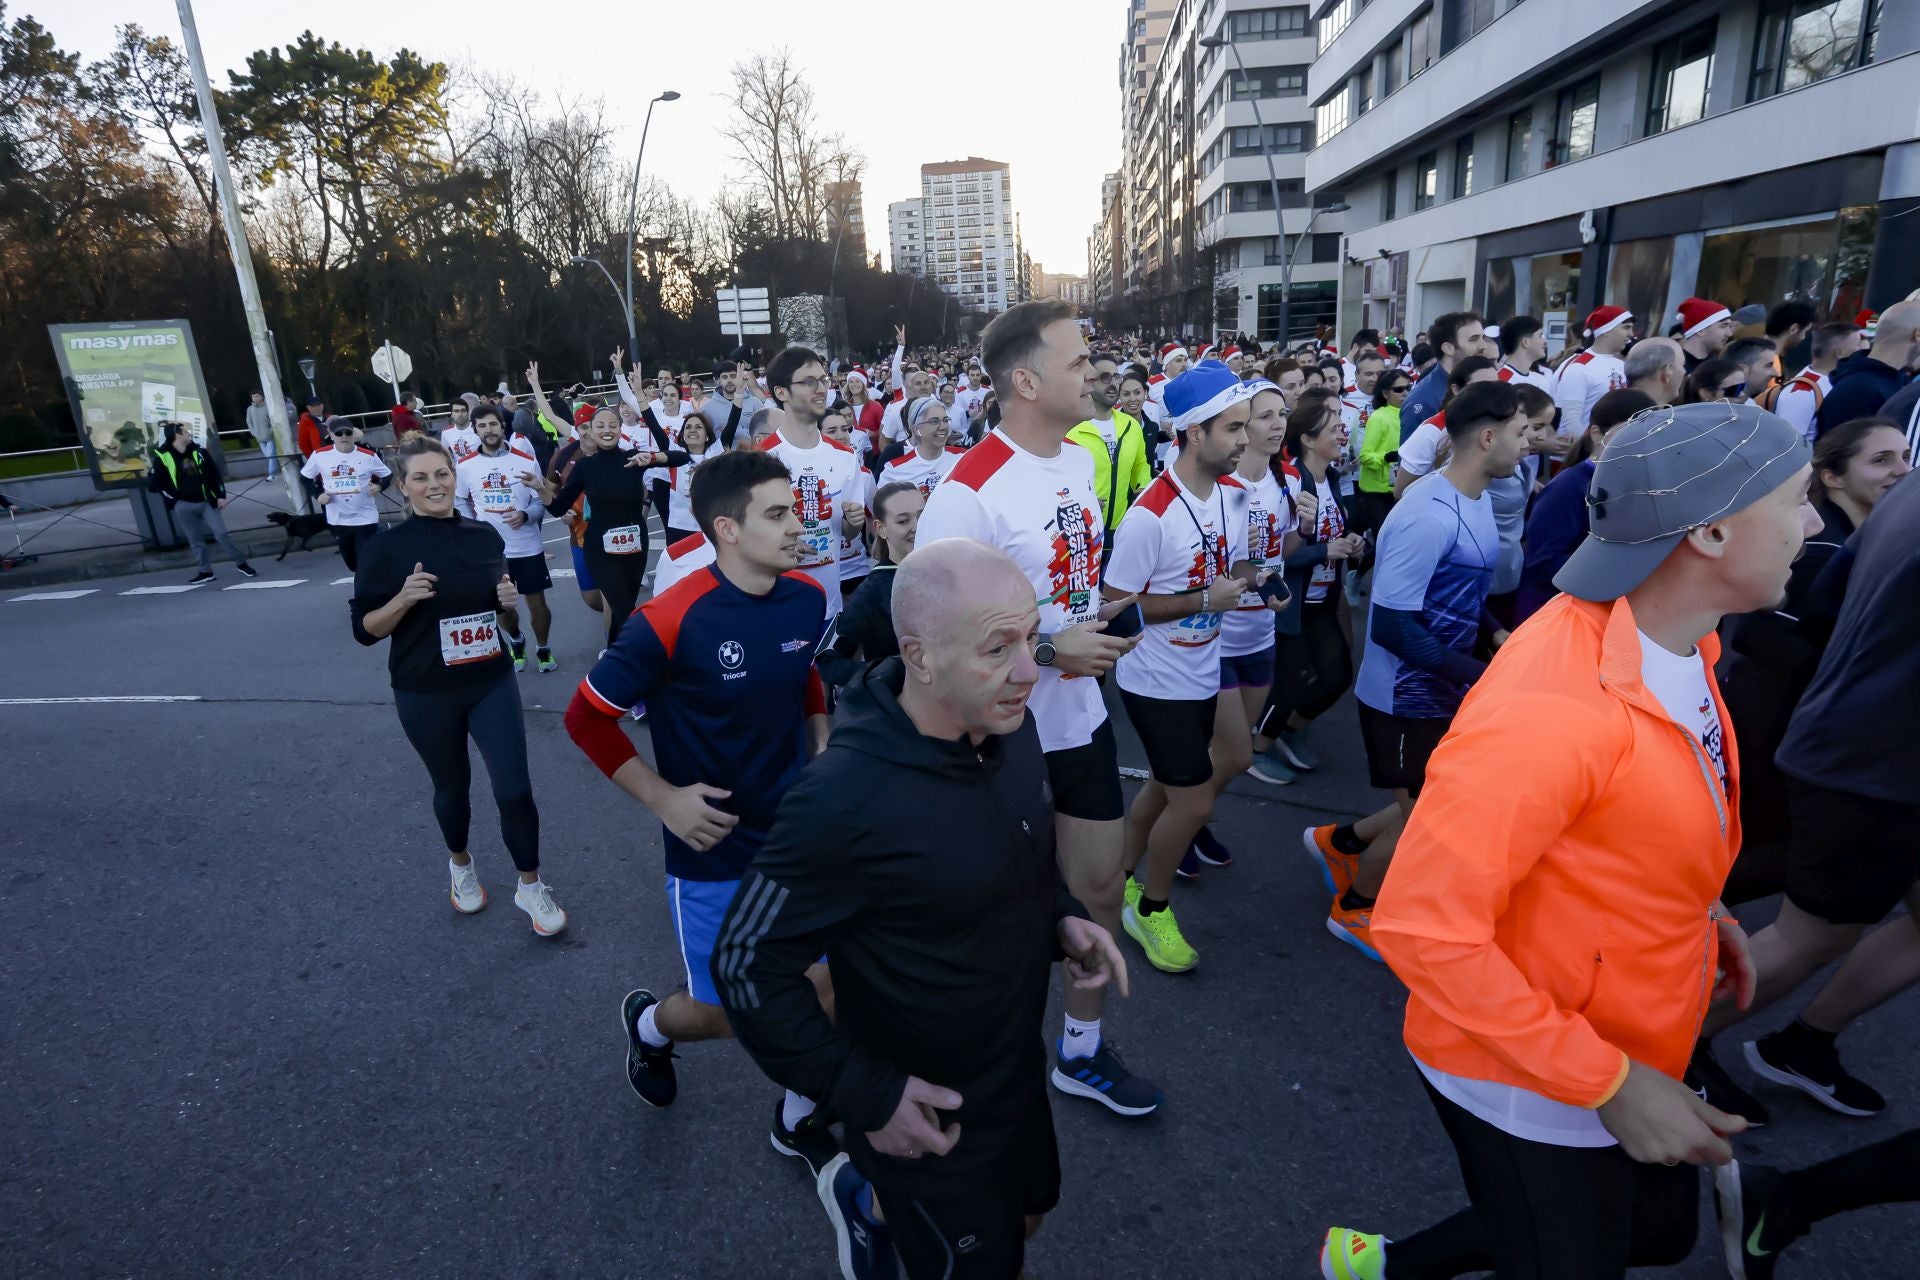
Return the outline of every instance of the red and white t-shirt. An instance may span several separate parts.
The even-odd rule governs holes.
[[[1533,385],[1550,396],[1556,393],[1556,377],[1552,371],[1541,365],[1528,372],[1522,372],[1508,362],[1502,362],[1496,371],[1496,376],[1499,381],[1507,383],[1523,383]]]
[[[888,462],[882,472],[882,483],[910,483],[918,487],[924,496],[930,496],[936,486],[949,475],[965,453],[964,449],[949,448],[943,453],[931,459],[923,458],[916,449]]]
[[[371,450],[359,445],[344,453],[335,446],[316,451],[303,464],[300,474],[317,482],[329,498],[324,508],[329,526],[362,526],[378,524],[380,517],[372,486],[373,479],[390,477],[390,468]]]
[[[1035,591],[1041,633],[1051,635],[1096,618],[1101,604],[1100,570],[1105,532],[1089,453],[1063,440],[1055,456],[1044,457],[1025,451],[997,428],[964,454],[946,479],[935,488],[919,521],[916,546],[949,537],[972,537],[1009,555],[1027,576]],[[1029,701],[1045,752],[1053,752],[1087,745],[1107,715],[1097,680],[1070,676],[1044,666]]]
[[[542,555],[541,520],[546,510],[537,493],[522,477],[539,475],[539,466],[531,450],[509,449],[496,457],[480,453],[456,465],[455,503],[461,514],[484,521],[495,528],[503,540],[506,556],[511,559]],[[508,526],[506,516],[518,510],[525,518],[518,528]]]
[[[1559,435],[1562,439],[1573,439],[1588,429],[1593,406],[1602,395],[1627,386],[1623,361],[1617,356],[1597,353],[1590,350],[1581,352],[1561,366],[1553,393],[1561,412]]]
[[[1303,471],[1298,481],[1303,491],[1310,488],[1318,500],[1314,539],[1324,546],[1346,533],[1345,517],[1332,487],[1315,481],[1311,474]],[[1324,560],[1312,568],[1305,596],[1307,602],[1318,603],[1325,601],[1329,591],[1337,580],[1337,565]]]
[[[851,535],[842,532],[840,548],[839,571],[843,586],[864,577],[873,569],[865,539],[869,526],[864,526]],[[849,488],[843,496],[847,504],[859,504],[871,512],[871,502],[876,486],[872,475],[863,467],[857,468]]]
[[[1832,388],[1829,376],[1808,368],[1802,370],[1782,387],[1777,397],[1774,412],[1795,426],[1810,443],[1815,434],[1815,417],[1822,401]]]
[[[793,483],[796,512],[803,525],[799,570],[815,580],[827,595],[827,617],[836,616],[841,606],[838,565],[841,542],[841,520],[850,487],[861,469],[853,449],[823,435],[811,449],[790,443],[783,432],[777,432],[762,443],[760,449],[774,454],[786,465]]]
[[[713,547],[702,534],[694,533],[671,544],[664,550],[655,565],[652,592],[653,597],[659,597],[696,570],[715,563],[716,557]]]
[[[1117,531],[1115,548],[1105,579],[1116,594],[1139,592],[1151,595],[1201,593],[1245,554],[1247,492],[1233,476],[1222,477],[1205,499],[1191,493],[1171,470],[1163,472],[1137,499]],[[1222,613],[1203,612],[1148,626],[1137,646],[1119,659],[1114,670],[1120,689],[1144,697],[1188,701],[1208,700],[1218,694]]]
[[[1294,506],[1287,490],[1270,470],[1251,480],[1237,474],[1233,477],[1247,492],[1245,511],[1245,556],[1269,567],[1275,574],[1282,572],[1283,545],[1286,534],[1295,526]],[[1262,652],[1275,642],[1275,615],[1258,591],[1243,592],[1238,607],[1222,619],[1221,656],[1238,657]]]

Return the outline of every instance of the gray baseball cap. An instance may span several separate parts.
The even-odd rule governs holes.
[[[1625,596],[1645,581],[1691,530],[1746,508],[1789,480],[1811,461],[1811,449],[1799,431],[1785,420],[1750,403],[1714,402],[1646,410],[1625,422],[1610,437],[1592,475],[1586,500],[1589,533],[1553,579],[1555,587],[1576,598],[1603,603]]]

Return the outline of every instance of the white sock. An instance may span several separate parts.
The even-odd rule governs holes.
[[[541,887],[541,881],[536,874],[536,879],[531,882],[520,882],[519,889],[531,891],[536,890]]]
[[[464,865],[453,862],[450,858],[449,864],[452,871],[456,875],[465,870],[470,870],[472,866],[471,860]]]
[[[1098,1051],[1101,1040],[1101,1021],[1097,1019],[1090,1021],[1080,1021],[1069,1015],[1065,1017],[1065,1028],[1061,1043],[1061,1057],[1070,1060],[1092,1056]]]
[[[653,1048],[664,1048],[672,1043],[671,1039],[658,1029],[656,1018],[658,1004],[650,1004],[637,1021],[637,1030],[644,1043]]]
[[[816,1106],[813,1101],[788,1089],[785,1094],[782,1113],[782,1124],[789,1131],[793,1130],[799,1122],[815,1111]]]

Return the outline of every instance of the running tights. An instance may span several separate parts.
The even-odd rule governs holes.
[[[1330,587],[1326,601],[1301,603],[1300,635],[1277,635],[1275,675],[1266,708],[1254,730],[1266,738],[1277,738],[1295,713],[1308,722],[1327,712],[1341,698],[1353,680],[1351,651],[1339,621],[1337,587]]]
[[[499,813],[502,838],[518,872],[535,872],[539,866],[539,818],[530,783],[526,737],[517,681],[509,674],[487,685],[430,691],[393,691],[402,728],[426,767],[434,787],[433,809],[450,853],[468,850],[471,774],[467,744],[470,736],[487,767]]]
[[[1838,1214],[1871,1205],[1920,1201],[1920,1128],[1913,1128],[1885,1140],[1783,1176],[1769,1203],[1767,1235],[1785,1241],[1803,1235],[1814,1223]]]
[[[359,551],[373,537],[381,531],[382,526],[378,521],[362,525],[330,525],[346,567],[351,571],[357,571]]]
[[[639,553],[624,555],[608,555],[594,543],[597,535],[590,533],[585,551],[587,562],[595,584],[602,594],[606,608],[607,643],[610,647],[617,638],[624,622],[637,606],[643,588],[648,559],[647,546],[644,537]]]
[[[1593,1148],[1559,1146],[1519,1139],[1481,1120],[1428,1087],[1428,1092],[1456,1151],[1472,1207],[1389,1246],[1387,1274],[1394,1280],[1438,1280],[1490,1270],[1501,1280],[1622,1280],[1628,1267],[1676,1266],[1692,1251],[1698,1228],[1698,1170],[1690,1164],[1671,1166],[1637,1163],[1616,1146]]]

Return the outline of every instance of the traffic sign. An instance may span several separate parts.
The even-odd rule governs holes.
[[[769,335],[773,332],[770,322],[749,322],[735,323],[729,320],[722,326],[728,331],[744,336],[756,335],[763,336]]]
[[[373,353],[371,362],[373,371],[380,378],[391,383],[397,383],[410,377],[413,367],[409,356],[401,349],[388,342]]]

